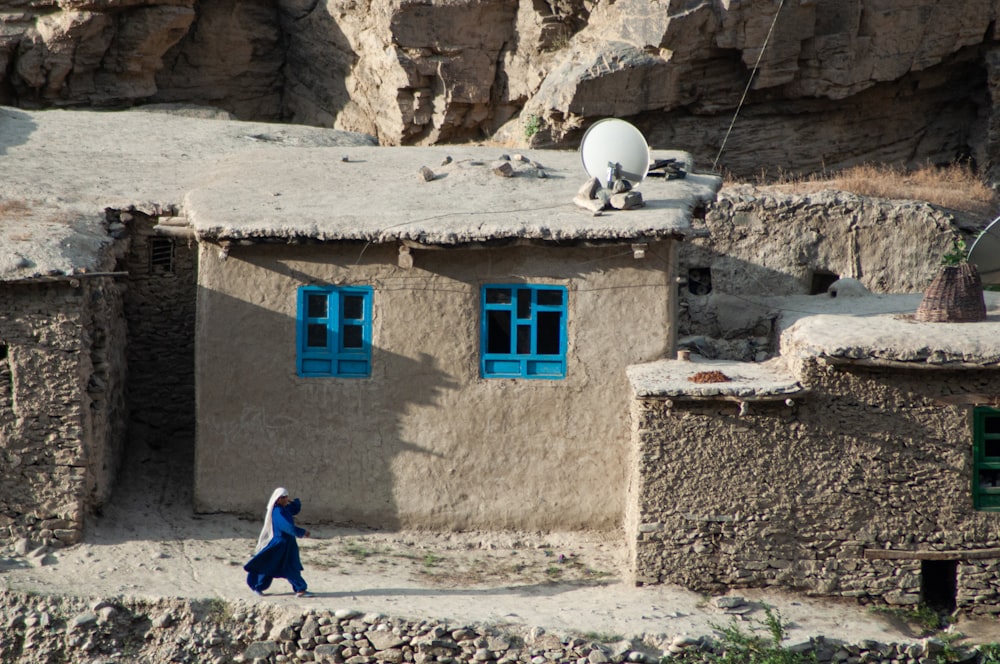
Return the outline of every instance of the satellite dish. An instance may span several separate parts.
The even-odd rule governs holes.
[[[642,181],[647,173],[650,159],[648,146],[641,132],[633,125],[623,120],[611,118],[598,121],[586,131],[581,142],[580,150],[584,168],[589,175],[601,181],[603,185],[610,189],[616,179],[624,179],[635,185]]]
[[[969,262],[975,265],[983,283],[988,284],[1000,284],[1000,216],[991,222],[977,237],[969,251],[968,258]]]

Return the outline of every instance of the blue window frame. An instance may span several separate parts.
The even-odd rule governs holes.
[[[372,288],[361,286],[303,286],[298,289],[297,326],[297,370],[300,377],[368,377],[371,373]]]
[[[481,375],[485,378],[515,378],[560,379],[566,376],[566,335],[567,289],[561,286],[512,284],[508,285],[490,284],[482,286],[481,301]]]

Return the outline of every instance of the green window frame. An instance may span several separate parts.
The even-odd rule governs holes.
[[[976,407],[973,412],[973,466],[972,489],[974,508],[981,511],[1000,511],[1000,409],[987,407]]]

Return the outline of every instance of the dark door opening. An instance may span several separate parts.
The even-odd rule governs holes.
[[[957,578],[957,568],[958,562],[954,560],[922,560],[921,565],[921,593],[924,604],[936,610],[951,613],[956,609]]]
[[[828,292],[829,287],[839,279],[839,275],[823,271],[817,271],[812,274],[810,289],[810,295],[824,294]]]
[[[697,295],[708,295],[712,290],[711,268],[705,267],[694,267],[688,269],[688,279],[687,281],[689,294]]]

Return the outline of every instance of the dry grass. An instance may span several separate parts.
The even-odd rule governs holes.
[[[798,177],[779,174],[777,178],[762,173],[755,182],[758,186],[772,186],[783,190],[807,193],[824,189],[836,189],[851,192],[859,195],[890,199],[903,199],[924,201],[942,207],[991,218],[995,216],[1000,200],[994,190],[982,178],[966,165],[957,164],[941,167],[931,165],[909,170],[888,165],[866,164],[831,173],[823,173],[805,177]]]

